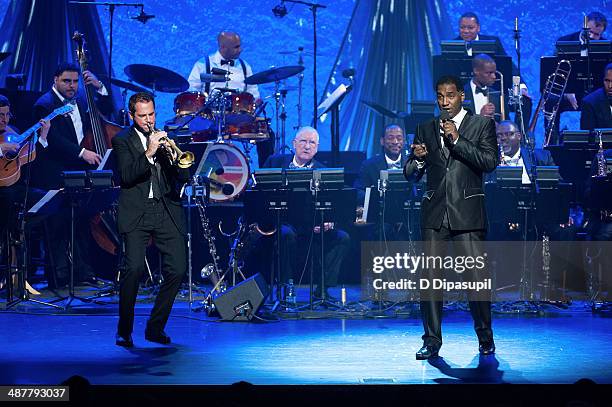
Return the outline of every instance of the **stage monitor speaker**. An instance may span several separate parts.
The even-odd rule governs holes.
[[[259,309],[267,295],[267,284],[262,274],[258,273],[253,276],[231,288],[214,298],[213,302],[222,320],[227,321],[250,321]]]

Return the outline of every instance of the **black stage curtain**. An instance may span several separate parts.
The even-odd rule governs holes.
[[[88,51],[89,67],[105,84],[109,90],[108,73],[108,51],[104,34],[100,23],[97,6],[69,4],[69,0],[12,0],[8,8],[0,29],[0,41],[2,51],[12,53],[4,62],[0,63],[0,81],[4,82],[7,75],[21,73],[26,75],[25,90],[45,92],[52,86],[53,73],[60,62],[67,61],[78,63],[76,55],[76,43],[71,39],[75,30],[84,33]],[[114,92],[114,106],[121,106],[121,100],[117,100],[118,92]]]

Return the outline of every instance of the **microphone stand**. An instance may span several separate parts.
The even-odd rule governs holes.
[[[520,78],[519,80],[519,88],[516,96],[513,90],[512,97],[512,103],[515,107],[515,117],[518,113],[520,120],[519,124],[521,133],[525,136],[526,140],[530,136],[526,134],[525,129],[524,118],[522,108],[522,98],[520,88]],[[517,57],[517,69],[518,77],[521,78],[521,59],[520,36],[520,32],[521,32],[519,28],[518,17],[515,17],[514,31],[515,49]],[[503,88],[501,92],[504,92]],[[513,89],[514,91],[514,84]]]
[[[129,7],[144,8],[144,4],[142,3],[109,2],[99,2],[77,1],[69,1],[69,4],[81,5],[94,6],[109,6],[109,44],[108,67],[108,75],[109,81],[112,77],[112,65],[113,43],[113,32],[114,12],[116,7],[120,7],[124,6]],[[108,91],[112,101],[112,85],[109,84]]]
[[[299,0],[283,0],[284,2],[291,3],[300,4],[308,6],[312,13],[313,17],[313,51],[314,53],[313,68],[313,121],[312,125],[316,130],[317,126],[317,105],[318,107],[317,99],[317,45],[317,10],[320,8],[327,8],[327,6],[321,4],[308,2]]]

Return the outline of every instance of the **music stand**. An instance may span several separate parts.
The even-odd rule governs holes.
[[[310,207],[300,210],[298,202],[304,202],[308,207],[308,199],[293,192],[290,202],[290,213],[301,214],[303,220],[303,213],[313,213],[318,214],[320,231],[320,263],[321,281],[319,285],[321,292],[321,299],[314,302],[314,277],[313,270],[311,267],[310,296],[309,307],[312,311],[315,305],[321,305],[327,307],[339,307],[338,304],[328,301],[326,292],[325,273],[326,269],[325,262],[325,237],[324,226],[327,218],[339,224],[352,222],[356,208],[356,190],[352,188],[344,188],[344,172],[342,168],[314,169],[310,185],[310,192],[311,196]]]
[[[340,139],[340,123],[339,108],[340,104],[346,96],[352,89],[352,85],[348,85],[340,84],[316,109],[322,112],[317,114],[319,119],[324,114],[331,111],[331,147],[332,155],[331,166],[334,167],[340,165],[339,149]]]
[[[59,190],[50,191],[35,205],[28,211],[33,215],[40,215],[47,216],[56,214],[69,206],[70,210],[70,230],[69,253],[70,270],[69,291],[68,296],[57,299],[52,302],[66,301],[62,308],[67,309],[75,299],[88,303],[105,304],[90,298],[76,296],[74,290],[75,251],[74,247],[75,239],[75,227],[76,211],[81,215],[93,215],[108,208],[117,200],[120,188],[110,186],[110,176],[105,187],[98,184],[91,184],[91,178],[83,171],[63,171],[65,187]]]
[[[245,215],[247,224],[256,223],[262,225],[269,225],[274,224],[276,229],[275,244],[275,248],[273,254],[275,261],[274,267],[271,268],[270,279],[270,299],[274,301],[274,281],[277,279],[276,299],[274,303],[273,310],[275,310],[282,300],[281,294],[280,279],[281,268],[280,259],[282,252],[281,227],[281,222],[288,210],[288,190],[284,188],[284,182],[282,178],[282,170],[279,168],[261,169],[254,172],[255,184],[255,188],[245,192]]]

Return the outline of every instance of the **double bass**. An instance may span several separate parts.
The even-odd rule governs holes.
[[[94,90],[91,85],[84,84],[88,111],[87,113],[91,124],[91,129],[85,132],[81,145],[84,148],[95,152],[102,157],[106,154],[107,150],[112,149],[111,144],[112,138],[124,128],[103,118],[99,112],[95,103]],[[113,213],[102,213],[95,216],[91,222],[91,230],[93,238],[102,249],[111,254],[117,254],[118,241],[115,233],[111,230],[116,218]],[[88,70],[88,60],[84,35],[76,31],[73,35],[73,39],[77,44],[77,48],[76,52],[81,70],[81,73]]]

